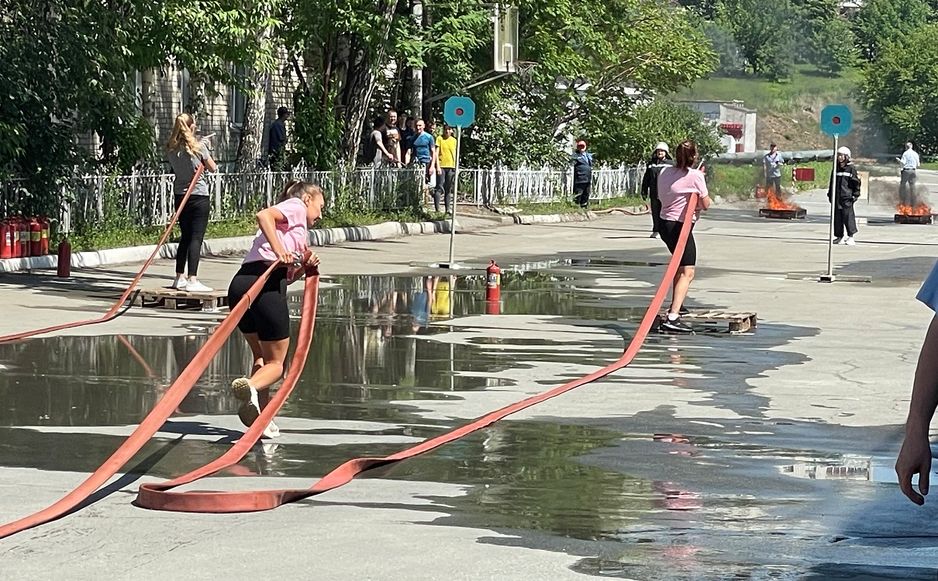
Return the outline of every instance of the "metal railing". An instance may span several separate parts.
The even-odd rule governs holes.
[[[339,207],[362,211],[382,211],[419,208],[430,203],[431,199],[420,169],[361,168],[352,170],[205,174],[209,193],[212,200],[211,220],[221,220],[248,215],[274,203],[288,180],[297,179],[315,183],[323,189],[327,208]],[[174,210],[173,174],[134,174],[121,176],[87,175],[68,180],[61,187],[61,228],[70,232],[73,227],[96,223],[116,217],[127,225],[144,226],[166,225]],[[460,169],[457,203],[480,206],[548,203],[569,199],[572,191],[572,171],[548,169]],[[594,170],[591,199],[596,200],[638,194],[643,167],[634,166]],[[29,206],[30,193],[16,180],[0,183],[0,218],[24,213]]]

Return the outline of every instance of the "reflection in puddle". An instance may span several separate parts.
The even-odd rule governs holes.
[[[854,480],[896,484],[898,480],[892,465],[895,461],[891,459],[876,459],[869,457],[852,456],[848,455],[836,462],[817,460],[818,461],[799,463],[778,468],[782,474],[795,477],[816,480]],[[917,475],[914,480],[917,485]]]

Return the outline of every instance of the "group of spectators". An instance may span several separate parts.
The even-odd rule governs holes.
[[[433,196],[435,211],[440,212],[440,196],[444,197],[444,211],[448,213],[452,211],[451,198],[455,183],[457,141],[453,134],[453,128],[445,124],[438,135],[433,121],[427,122],[420,118],[400,114],[390,109],[385,115],[374,118],[372,129],[365,142],[362,159],[364,165],[376,168],[391,168],[414,167],[421,170],[426,188]]]

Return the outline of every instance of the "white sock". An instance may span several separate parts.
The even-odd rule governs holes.
[[[676,313],[669,312],[667,316],[668,320],[671,321],[675,321],[679,319],[680,315]]]

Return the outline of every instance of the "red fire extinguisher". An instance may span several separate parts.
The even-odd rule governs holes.
[[[20,242],[21,248],[20,257],[30,257],[30,240],[29,221],[25,218],[21,217],[18,218],[19,222]]]
[[[40,255],[49,255],[50,235],[50,223],[49,218],[43,217],[39,219],[41,228],[40,237]]]
[[[71,256],[71,246],[67,239],[63,239],[58,246],[57,263],[57,277],[66,278],[70,276]]]
[[[5,259],[12,258],[12,246],[13,240],[11,224],[6,220],[3,220],[0,224],[0,259]]]
[[[20,258],[22,255],[22,248],[20,240],[21,234],[19,220],[21,219],[17,217],[12,217],[9,222],[11,230],[12,248],[12,258]]]
[[[41,240],[42,226],[38,218],[33,217],[29,223],[30,245],[30,251],[32,256],[41,256]]]
[[[486,314],[499,314],[500,310],[500,297],[501,269],[496,263],[494,259],[492,259],[486,271]]]

